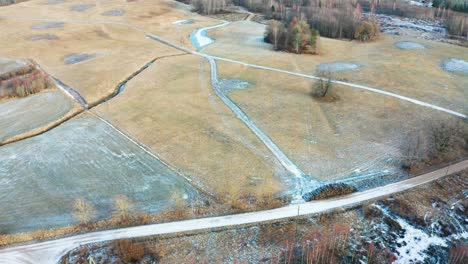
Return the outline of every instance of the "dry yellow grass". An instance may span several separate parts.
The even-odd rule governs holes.
[[[268,71],[249,68],[225,62],[217,62],[221,78],[234,78],[247,81],[252,84],[248,89],[231,92],[230,97],[237,104],[271,137],[296,164],[307,173],[324,180],[328,180],[349,175],[357,169],[364,173],[368,169],[376,171],[395,168],[393,164],[400,154],[400,147],[407,134],[420,128],[430,120],[440,120],[444,118],[456,118],[444,113],[378,94],[337,85],[333,89],[339,99],[333,102],[324,102],[313,99],[310,94],[313,81],[307,79],[279,73],[272,74]]]
[[[122,1],[95,1],[65,2],[60,4],[48,5],[43,1],[29,1],[0,9],[0,56],[24,58],[31,58],[35,60],[48,72],[77,90],[92,105],[100,101],[114,92],[117,84],[154,58],[177,54],[181,52],[148,38],[142,33],[121,25],[109,24],[103,24],[103,21],[109,22],[127,23],[138,27],[176,43],[191,47],[188,39],[191,32],[196,28],[217,23],[216,20],[199,16],[175,6],[175,2],[159,0],[130,2]],[[64,64],[64,58],[72,53],[83,54],[94,54],[96,57],[74,64]],[[64,27],[40,29],[32,29],[31,26],[58,21],[65,21]],[[92,4],[96,6],[80,12],[73,11],[69,8],[79,4]],[[117,9],[126,11],[122,16],[102,16],[103,12]],[[54,35],[57,39],[31,41],[31,37],[46,34]],[[195,19],[195,24],[177,25],[172,22],[184,19]],[[47,19],[51,21],[45,21],[40,19]]]
[[[148,146],[166,161],[188,176],[200,182],[225,199],[247,193],[259,195],[275,193],[284,189],[279,178],[285,174],[283,169],[255,136],[232,113],[215,95],[210,85],[209,66],[208,61],[192,55],[186,55],[157,60],[152,66],[128,83],[124,92],[112,100],[92,110],[105,118]]]
[[[94,104],[113,93],[118,83],[123,80],[155,57],[180,53],[179,51],[169,48],[146,38],[140,33],[124,28],[112,25],[101,26],[97,25],[65,24],[64,28],[56,28],[32,31],[31,26],[39,22],[21,21],[0,21],[1,26],[6,29],[0,32],[0,39],[17,44],[13,45],[3,44],[0,49],[0,56],[9,56],[25,58],[32,58],[36,61],[50,74],[77,90],[90,104]],[[74,64],[68,64],[64,62],[65,57],[73,53],[84,54],[97,54],[94,58]],[[48,34],[55,34],[59,39],[53,40],[29,41],[34,34]]]
[[[216,39],[217,43],[206,47],[205,52],[210,54],[262,65],[311,74],[314,74],[316,66],[324,62],[347,61],[363,65],[360,70],[337,73],[337,77],[351,82],[378,88],[397,93],[423,101],[464,113],[468,113],[466,97],[467,98],[468,79],[466,75],[449,73],[442,70],[440,66],[443,59],[448,58],[457,58],[468,60],[468,53],[466,48],[453,45],[414,39],[383,35],[376,42],[364,43],[352,41],[344,41],[324,38],[320,38],[320,55],[301,55],[272,51],[269,45],[261,43],[265,26],[251,22],[244,21],[234,23],[226,27],[211,30],[208,34]],[[403,40],[414,41],[425,45],[429,48],[423,50],[403,50],[395,47],[393,43]],[[270,73],[271,77],[277,73]]]

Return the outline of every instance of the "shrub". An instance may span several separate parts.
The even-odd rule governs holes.
[[[83,199],[76,199],[73,206],[73,215],[80,223],[85,224],[89,223],[95,216],[96,215],[96,211],[93,205]]]
[[[426,125],[418,132],[414,132],[404,137],[402,144],[402,154],[403,152],[402,165],[403,168],[413,172],[435,164],[443,163],[456,158],[465,157],[468,155],[468,128],[466,121],[444,120],[434,120]]]
[[[118,257],[125,263],[136,262],[141,260],[145,255],[145,249],[143,245],[139,243],[135,243],[129,240],[118,240],[114,242],[113,243],[113,249],[117,252],[115,252]]]
[[[4,98],[17,97],[24,97],[36,93],[53,86],[52,82],[49,76],[39,70],[33,62],[32,62],[27,65],[18,69],[5,73],[0,75],[0,99]]]

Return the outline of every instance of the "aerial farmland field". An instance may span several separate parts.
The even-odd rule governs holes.
[[[0,2],[0,264],[31,263],[416,263],[465,263],[468,258],[466,225],[468,152],[468,9],[458,1],[388,0],[295,1],[233,0],[8,0]]]

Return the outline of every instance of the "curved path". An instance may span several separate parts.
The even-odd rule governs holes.
[[[197,231],[230,228],[249,225],[256,225],[261,223],[297,217],[303,217],[349,207],[397,193],[435,180],[468,168],[468,159],[432,172],[406,180],[337,198],[298,204],[294,204],[275,209],[241,214],[181,221],[159,224],[148,225],[93,232],[50,241],[2,249],[0,251],[0,264],[39,264],[58,263],[61,257],[71,250],[85,244],[104,242],[111,240],[167,234],[186,233]]]
[[[221,91],[221,89],[218,78],[216,61],[212,58],[208,57],[211,69],[211,78],[212,86],[216,94],[233,112],[263,143],[267,147],[283,166],[288,171],[296,178],[296,186],[294,189],[298,192],[293,196],[294,202],[303,201],[302,195],[304,190],[306,178],[307,178],[307,187],[313,189],[314,189],[320,186],[320,182],[307,175],[293,162],[286,155],[268,136],[227,96]]]

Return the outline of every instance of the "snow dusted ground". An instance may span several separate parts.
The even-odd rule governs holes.
[[[395,43],[395,46],[401,49],[426,49],[426,47],[422,44],[414,42],[408,41],[400,41]]]
[[[192,19],[188,19],[190,20],[178,20],[172,23],[178,25],[182,25],[193,24],[194,22],[194,20]]]
[[[391,218],[397,222],[404,231],[404,236],[399,238],[396,243],[403,246],[397,247],[398,257],[395,263],[403,264],[414,263],[420,263],[425,261],[427,257],[425,251],[427,251],[430,246],[438,246],[447,247],[448,245],[444,239],[434,235],[429,235],[422,230],[416,228],[411,225],[402,218],[392,214],[389,210],[381,206],[376,205],[377,208],[387,216]]]
[[[450,58],[452,59],[447,59],[442,62],[442,67],[445,71],[452,72],[456,72],[461,73],[468,74],[468,61],[462,60],[463,59]]]
[[[95,220],[105,219],[110,216],[114,195],[126,195],[139,212],[155,213],[173,205],[174,198],[190,199],[199,197],[198,193],[188,182],[137,146],[104,122],[93,117],[86,115],[65,123],[47,133],[3,146],[0,150],[0,228],[0,233],[11,233],[63,226],[76,223],[72,215],[73,203],[76,198],[86,199],[96,207]]]
[[[51,90],[21,98],[17,98],[9,100],[0,104],[0,142],[46,125],[55,121],[65,115],[74,108],[72,101],[67,98],[63,93],[58,90]]]
[[[349,62],[332,62],[328,63],[323,63],[317,66],[316,70],[322,72],[332,72],[349,71],[356,70],[360,68],[361,66],[357,64]]]

